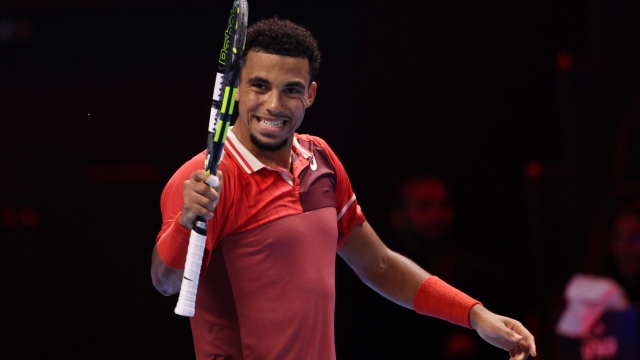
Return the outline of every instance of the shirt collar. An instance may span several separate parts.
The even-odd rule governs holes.
[[[245,171],[249,174],[253,173],[267,166],[261,163],[239,140],[232,131],[228,131],[226,145],[225,147],[229,152],[238,162]],[[293,145],[292,150],[307,160],[312,154],[301,146],[297,140],[297,134],[294,134]]]

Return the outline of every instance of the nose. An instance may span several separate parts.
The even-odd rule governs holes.
[[[275,90],[273,90],[268,93],[266,98],[265,101],[265,107],[269,112],[273,113],[277,113],[283,110],[281,98],[281,96],[279,92]]]

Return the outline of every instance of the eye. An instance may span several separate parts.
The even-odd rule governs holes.
[[[303,92],[303,90],[301,88],[297,87],[287,87],[286,89],[285,87],[285,92],[289,94],[302,94]]]

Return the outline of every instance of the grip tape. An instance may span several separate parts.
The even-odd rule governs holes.
[[[182,283],[178,301],[175,310],[176,314],[190,317],[194,316],[195,310],[195,303],[198,284],[206,240],[206,235],[199,234],[194,230],[192,230],[189,241],[189,245],[187,255]]]

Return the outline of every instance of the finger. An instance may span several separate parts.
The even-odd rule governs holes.
[[[217,188],[213,188],[204,182],[199,182],[195,180],[187,180],[183,185],[183,190],[185,198],[197,195],[201,195],[206,197],[213,202],[217,201],[219,196],[219,192],[221,185],[219,184]],[[193,175],[193,179],[197,177],[197,175]]]
[[[190,205],[188,210],[197,215],[204,217],[208,219],[212,217],[212,211],[214,210],[215,206],[214,202],[209,198],[205,196],[200,194],[194,193],[189,199]]]
[[[521,347],[527,350],[531,355],[535,357],[537,355],[535,342],[535,338],[521,323],[517,323],[513,325],[513,329],[516,333],[520,334],[522,338],[520,342]]]
[[[207,171],[203,170],[198,170],[194,172],[191,175],[190,179],[197,182],[204,182],[208,179],[210,175]]]
[[[223,174],[222,172],[218,170],[216,176],[219,181],[218,185],[213,188],[214,192],[215,192],[214,207],[217,205],[222,188]]]
[[[525,337],[521,343],[521,347],[527,349],[529,354],[530,354],[534,357],[537,355],[535,341],[533,336],[532,335],[528,337]]]
[[[194,195],[192,194],[199,195],[208,196],[211,191],[211,187],[202,182],[198,182],[197,180],[187,180],[183,185],[183,189],[184,195],[188,197]]]
[[[514,347],[509,350],[509,354],[513,360],[523,360],[528,358],[530,354],[530,352],[525,347],[516,345]]]
[[[505,338],[513,342],[519,342],[523,340],[523,336],[519,334],[512,330],[506,329]]]
[[[212,205],[214,205],[209,209],[212,211],[217,203],[219,199],[219,194],[220,190],[218,184],[218,188],[213,188],[207,185],[202,194],[204,196],[210,200]]]
[[[523,337],[517,332],[509,328],[515,326],[512,324],[507,323],[509,322],[503,323],[501,322],[497,327],[495,331],[495,336],[502,338],[508,342],[513,343],[518,343],[522,341]],[[507,342],[505,345],[511,347]],[[509,327],[506,326],[509,325]]]

